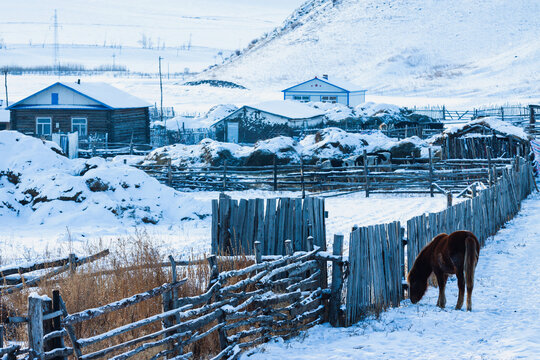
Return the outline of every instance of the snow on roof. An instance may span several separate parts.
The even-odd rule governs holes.
[[[10,110],[0,109],[0,123],[9,123],[10,121]]]
[[[324,115],[324,111],[318,110],[299,102],[290,100],[277,100],[275,101],[269,101],[260,103],[249,107],[257,109],[266,112],[281,116],[292,119],[303,119],[315,117]]]
[[[460,124],[452,126],[445,130],[441,136],[445,136],[461,132],[466,131],[477,125],[481,125],[489,128],[506,135],[515,137],[523,140],[527,141],[531,138],[525,132],[522,128],[515,126],[508,122],[489,117],[485,117],[470,121],[464,124]]]
[[[150,107],[151,104],[126,92],[112,86],[106,83],[100,82],[82,82],[78,83],[58,82],[50,86],[37,92],[10,106],[9,108],[15,107],[20,104],[20,105],[24,106],[24,101],[36,95],[57,85],[61,85],[96,101],[107,107],[117,109]],[[57,105],[58,108],[74,108],[70,105]],[[36,108],[41,105],[32,105],[32,108]],[[51,105],[47,105],[47,109],[51,107]]]
[[[366,91],[366,90],[361,88],[360,86],[349,81],[341,78],[335,77],[329,77],[325,78],[322,76],[319,77],[317,76],[312,79],[305,81],[290,87],[282,90],[284,92],[314,80],[319,80],[338,87],[349,92]]]
[[[91,82],[71,83],[60,82],[65,86],[90,97],[113,108],[130,108],[149,107],[151,104],[128,93],[106,83],[100,82]]]

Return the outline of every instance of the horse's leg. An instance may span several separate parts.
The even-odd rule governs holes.
[[[435,274],[437,278],[437,281],[439,289],[439,295],[438,299],[437,304],[440,308],[445,308],[446,302],[445,292],[445,288],[448,276],[446,273],[440,271],[436,271]]]
[[[462,268],[460,269],[458,268],[456,272],[456,277],[457,275],[459,293],[458,294],[458,299],[455,310],[460,310],[462,307],[464,299],[465,286],[465,282],[463,270]]]
[[[472,294],[474,283],[474,278],[472,277],[467,277],[467,303],[466,307],[467,311],[472,311]]]

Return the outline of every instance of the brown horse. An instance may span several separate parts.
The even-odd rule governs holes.
[[[411,270],[408,275],[409,291],[410,299],[413,304],[417,303],[423,296],[426,292],[430,275],[434,273],[437,279],[439,290],[439,294],[437,306],[444,308],[446,304],[445,287],[449,274],[456,274],[458,281],[459,294],[456,306],[456,311],[462,308],[464,298],[465,280],[467,287],[467,311],[472,310],[472,303],[471,298],[474,282],[474,272],[478,259],[480,248],[479,242],[474,234],[468,231],[456,231],[449,235],[443,233],[438,235],[429,243],[424,247],[417,257]]]

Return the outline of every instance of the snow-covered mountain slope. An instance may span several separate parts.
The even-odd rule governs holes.
[[[251,88],[284,88],[322,73],[345,78],[369,90],[367,95],[446,97],[484,97],[509,101],[516,99],[538,98],[540,94],[540,74],[537,70],[540,64],[540,43],[536,40],[540,26],[540,19],[534,15],[540,13],[540,3],[535,0],[497,1],[487,0],[457,0],[450,2],[438,0],[310,0],[286,20],[282,26],[254,43],[240,55],[223,65],[207,71],[202,77],[213,77],[240,83]]]

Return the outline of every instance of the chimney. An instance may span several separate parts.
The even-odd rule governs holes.
[[[80,86],[81,80],[79,79],[77,79],[77,84],[79,84]]]
[[[323,74],[322,77],[324,80],[328,80],[328,75],[327,74]]]

